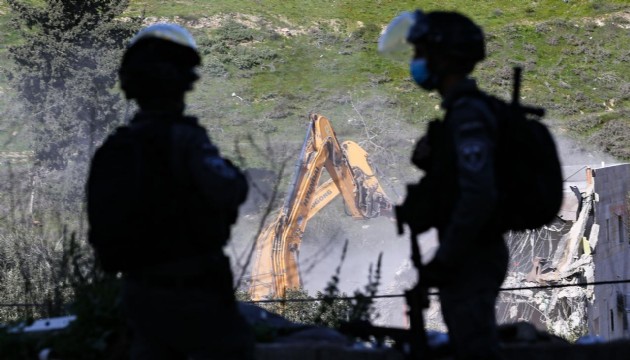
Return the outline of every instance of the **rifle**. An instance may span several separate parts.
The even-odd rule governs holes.
[[[522,78],[522,67],[516,65],[513,69],[513,82],[512,97],[512,101],[510,105],[514,111],[520,111],[526,115],[532,115],[540,118],[544,117],[545,113],[545,109],[544,108],[522,105],[520,102],[520,93]]]
[[[429,359],[431,355],[429,350],[423,314],[423,309],[428,308],[429,303],[428,294],[428,289],[422,285],[420,280],[414,287],[405,291],[405,297],[408,309],[407,311],[410,321],[410,330],[406,329],[374,326],[367,322],[360,322],[342,323],[338,330],[344,334],[366,339],[375,339],[380,343],[385,338],[390,338],[394,340],[395,344],[395,348],[406,354],[406,360],[422,360]],[[411,258],[414,265],[419,273],[422,265],[420,248],[416,240],[418,234],[412,231],[411,240],[412,253]],[[399,234],[403,234],[404,217],[400,212],[404,210],[399,206],[395,206]]]
[[[421,271],[422,265],[420,248],[417,239],[418,233],[412,229],[410,237],[411,249],[411,260],[419,275],[418,283],[412,288],[405,291],[405,297],[408,309],[408,313],[410,325],[410,359],[426,359],[428,354],[428,345],[423,310],[429,306],[428,289],[422,284]],[[405,222],[406,214],[403,214],[404,210],[401,206],[395,206],[398,234],[400,235],[404,233],[403,227]]]

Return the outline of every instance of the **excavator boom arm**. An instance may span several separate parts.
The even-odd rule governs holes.
[[[392,205],[379,183],[375,175],[366,152],[356,143],[347,141],[340,145],[328,119],[320,115],[314,114],[310,116],[311,122],[296,167],[293,179],[283,207],[275,220],[266,227],[257,239],[250,289],[252,299],[257,300],[273,297],[283,297],[286,289],[297,288],[301,286],[298,257],[301,242],[308,220],[334,199],[340,193],[343,197],[347,212],[355,219],[366,219],[382,215],[391,215]],[[319,182],[324,169],[330,174],[330,179],[319,186]]]

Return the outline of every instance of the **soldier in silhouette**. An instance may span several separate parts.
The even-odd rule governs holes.
[[[93,159],[87,188],[90,228],[89,239],[103,268],[110,273],[123,273],[123,305],[133,335],[131,359],[253,359],[253,334],[237,310],[229,261],[222,250],[229,238],[231,225],[236,221],[238,207],[245,199],[248,188],[242,172],[221,156],[196,118],[185,115],[184,95],[198,78],[195,69],[201,62],[194,40],[187,30],[175,24],[156,24],[142,29],[131,41],[123,57],[119,72],[121,86],[127,98],[135,100],[140,108],[128,125],[118,128],[97,151]]]
[[[412,156],[412,162],[427,173],[419,185],[411,189],[400,210],[414,233],[421,233],[431,227],[437,228],[440,244],[435,256],[421,271],[420,282],[425,286],[439,288],[442,312],[456,359],[499,359],[495,304],[499,289],[506,275],[508,262],[508,249],[503,239],[499,216],[497,179],[496,175],[497,121],[473,78],[469,77],[477,63],[485,58],[484,36],[480,27],[459,13],[438,11],[425,13],[419,10],[395,21],[411,23],[405,40],[413,46],[414,54],[410,64],[410,72],[413,79],[420,87],[428,91],[437,91],[442,99],[441,105],[445,112],[444,119],[431,122],[426,136],[418,141]]]

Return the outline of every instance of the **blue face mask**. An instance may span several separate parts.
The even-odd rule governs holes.
[[[410,66],[410,72],[412,77],[417,84],[426,90],[433,90],[437,87],[439,79],[436,75],[431,73],[428,68],[426,58],[419,58],[411,61]]]
[[[415,59],[411,61],[410,66],[410,73],[412,77],[417,84],[421,86],[429,79],[430,73],[427,67],[427,61],[423,58],[418,58],[420,59]]]

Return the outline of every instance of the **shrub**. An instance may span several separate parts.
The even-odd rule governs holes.
[[[59,230],[26,226],[16,226],[10,231],[3,231],[0,237],[4,251],[0,259],[0,265],[5,271],[0,281],[2,303],[10,302],[42,304],[38,307],[4,308],[0,322],[11,324],[0,330],[0,347],[3,359],[9,360],[14,359],[35,358],[37,353],[44,348],[52,348],[57,357],[71,359],[122,359],[128,351],[129,340],[120,305],[120,278],[106,275],[96,266],[90,250],[86,248],[84,239],[68,233],[65,229]],[[10,333],[8,329],[19,324],[28,324],[32,319],[58,316],[74,314],[78,317],[63,331],[31,335],[24,333]]]
[[[227,68],[219,58],[214,56],[209,56],[204,59],[203,69],[202,70],[203,74],[213,77],[224,77],[228,75],[228,71]]]
[[[235,45],[254,40],[256,34],[255,30],[251,29],[244,25],[235,21],[229,21],[215,31],[217,38],[231,45]]]
[[[553,46],[555,46],[559,44],[559,38],[556,36],[552,36],[547,39],[547,44]]]
[[[581,134],[590,133],[594,129],[600,126],[603,123],[598,115],[591,114],[589,115],[570,120],[569,122],[569,126],[575,133]]]
[[[599,147],[604,149],[608,153],[615,157],[622,159],[630,159],[630,127],[624,117],[628,118],[628,112],[620,113],[616,120],[611,120],[605,123],[598,132],[592,136],[592,141]]]
[[[239,47],[234,50],[231,55],[230,62],[237,67],[242,70],[252,69],[254,67],[262,64],[270,60],[277,58],[277,54],[275,51],[268,49],[263,49],[249,48]]]
[[[523,48],[526,52],[534,54],[536,53],[537,49],[535,45],[531,44],[528,43],[523,46]]]

